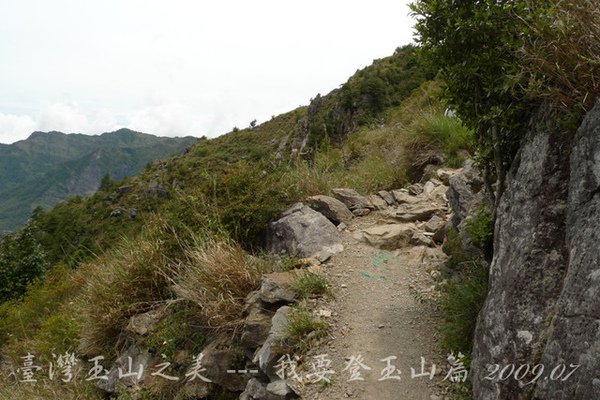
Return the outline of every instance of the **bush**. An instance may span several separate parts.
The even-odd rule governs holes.
[[[24,295],[28,285],[35,279],[42,276],[48,266],[45,253],[33,233],[33,226],[29,226],[12,235],[8,235],[0,238],[0,303],[8,300],[21,298]]]
[[[530,96],[549,100],[552,104],[569,112],[578,108],[585,112],[591,110],[600,94],[600,37],[600,9],[596,0],[555,1],[545,12],[536,13],[528,26],[531,33],[519,51],[524,60],[522,67],[522,73],[529,82],[527,89]]]

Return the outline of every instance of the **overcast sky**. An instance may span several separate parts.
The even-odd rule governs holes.
[[[156,0],[0,0],[0,143],[9,143],[26,138],[35,130],[96,134],[124,127],[163,136],[205,135],[211,137],[226,133],[234,126],[245,127],[255,117],[260,122],[278,114],[308,103],[317,93],[325,94],[341,84],[358,69],[367,66],[375,59],[391,55],[396,47],[412,42],[412,21],[408,15],[408,0],[372,0],[368,2],[349,0],[308,0],[298,1],[266,0],[244,1]]]

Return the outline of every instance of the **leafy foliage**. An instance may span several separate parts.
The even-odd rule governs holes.
[[[48,265],[45,254],[42,247],[33,234],[33,226],[30,226],[25,229],[14,234],[5,236],[0,239],[0,303],[12,299],[20,298],[25,292],[29,284],[44,273]]]

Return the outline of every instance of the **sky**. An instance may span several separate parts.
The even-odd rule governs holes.
[[[260,0],[251,1],[153,0],[0,0],[0,143],[10,143],[27,138],[34,131],[60,131],[68,133],[98,134],[124,127],[161,136],[201,136],[214,137],[230,131],[234,126],[245,127],[255,118],[260,122],[309,102],[318,93],[325,94],[346,81],[356,70],[371,64],[373,60],[391,55],[397,47],[413,42],[413,22],[409,15],[408,0],[306,0],[302,1]]]

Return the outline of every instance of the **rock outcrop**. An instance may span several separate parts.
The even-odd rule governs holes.
[[[598,222],[600,218],[600,201],[597,196],[600,185],[600,102],[588,115],[574,138],[556,128],[557,124],[549,114],[539,116],[533,129],[521,145],[519,166],[509,178],[506,192],[499,205],[495,229],[494,258],[490,268],[489,294],[478,318],[471,371],[475,399],[600,399],[600,253],[598,245]],[[524,385],[534,377],[528,375],[523,383],[515,379],[486,379],[490,374],[488,367],[496,363],[502,367],[510,364],[517,366],[543,364],[545,372],[534,384]],[[563,379],[575,364],[580,366],[568,379]]]

